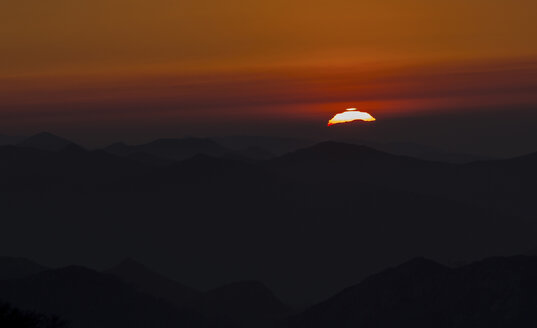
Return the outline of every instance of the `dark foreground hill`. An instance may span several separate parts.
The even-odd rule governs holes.
[[[34,312],[22,311],[6,303],[0,303],[0,327],[7,328],[66,328],[70,326],[67,322],[56,316],[47,315]]]
[[[4,327],[48,328],[71,327],[117,327],[234,327],[309,328],[324,327],[427,328],[431,327],[448,328],[458,327],[469,328],[531,328],[537,325],[537,257],[527,256],[493,257],[455,268],[448,267],[424,258],[417,258],[370,276],[330,298],[295,315],[261,283],[248,281],[230,284],[199,294],[199,298],[188,301],[177,307],[151,293],[142,292],[135,286],[125,283],[114,276],[75,266],[45,271],[22,278],[0,281],[0,304],[7,301],[13,306],[0,305],[0,323]]]
[[[100,273],[83,267],[72,266],[64,268],[49,270],[33,275],[24,278],[0,281],[0,300],[8,302],[23,310],[34,311],[47,314],[55,314],[69,322],[71,327],[80,328],[87,328],[176,327],[231,327],[228,323],[212,318],[205,317],[193,310],[181,309],[165,301],[148,294],[140,292],[111,275]]]
[[[8,302],[25,311],[48,314],[51,320],[55,314],[68,322],[71,327],[242,327],[277,327],[289,313],[289,308],[276,298],[272,292],[260,282],[250,281],[233,283],[204,292],[190,288],[151,270],[142,264],[128,258],[104,274],[79,266],[72,266],[56,269],[43,269],[38,273],[21,275],[7,279],[0,279],[0,302]],[[0,269],[0,273],[7,277],[3,269],[10,268],[4,265]],[[20,263],[34,263],[24,259],[16,259]]]
[[[425,259],[416,259],[370,277],[358,284],[290,319],[291,327],[335,327],[374,327],[378,328],[399,327],[425,328],[432,327],[471,327],[475,328],[486,327],[536,327],[537,320],[537,257],[518,256],[517,257],[491,258],[455,269],[449,268]]]

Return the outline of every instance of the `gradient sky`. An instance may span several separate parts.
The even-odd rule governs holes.
[[[236,134],[257,134],[331,137],[333,132],[326,129],[326,121],[335,113],[349,107],[371,112],[378,118],[378,129],[354,127],[357,138],[421,142],[481,153],[514,154],[537,149],[537,67],[537,2],[533,0],[409,0],[364,1],[356,0],[309,1],[123,0],[23,0],[0,2],[0,133],[26,135],[46,129],[84,143],[97,145],[118,139],[137,142],[164,136]]]

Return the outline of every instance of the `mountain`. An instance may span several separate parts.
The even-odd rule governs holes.
[[[12,279],[25,277],[31,275],[47,270],[47,268],[37,263],[27,259],[23,258],[14,257],[0,256],[0,280]]]
[[[224,317],[228,317],[242,327],[272,327],[280,320],[289,313],[289,308],[283,303],[262,283],[255,281],[241,281],[210,290],[205,293],[201,301],[200,307],[204,313],[213,313]]]
[[[534,217],[537,212],[532,200],[536,194],[537,174],[533,168],[537,163],[537,155],[531,154],[509,159],[479,161],[463,164],[457,164],[422,160],[410,157],[390,154],[369,147],[335,142],[324,142],[307,148],[298,150],[267,162],[266,166],[289,178],[305,182],[314,180],[343,181],[368,184],[375,186],[447,199],[484,208],[490,207],[499,209],[499,213],[521,216],[528,218]]]
[[[275,155],[271,152],[261,147],[256,146],[252,146],[245,148],[233,153],[245,159],[260,160],[265,160],[270,159],[275,157]]]
[[[142,264],[131,259],[125,259],[115,267],[105,272],[116,276],[140,291],[170,302],[181,308],[187,308],[203,314],[206,318],[227,318],[227,322],[233,322],[238,326],[272,327],[277,323],[289,312],[289,308],[278,299],[274,295],[264,284],[254,281],[241,281],[203,292],[194,289],[180,284],[170,279],[152,271]]]
[[[49,151],[59,151],[68,146],[72,145],[74,143],[64,138],[60,137],[47,132],[42,132],[25,139],[17,145],[19,146],[32,148]]]
[[[486,168],[494,168],[504,170],[508,170],[515,174],[519,174],[522,172],[517,172],[517,170],[521,170],[525,173],[534,173],[529,169],[537,164],[537,152],[527,154],[507,159],[490,160],[486,161],[479,161],[465,165],[468,167],[472,167],[481,169]]]
[[[0,294],[2,299],[24,310],[30,310],[48,314],[55,314],[68,321],[73,328],[100,328],[163,327],[227,327],[224,323],[212,323],[204,319],[201,315],[190,310],[180,310],[171,304],[135,290],[112,275],[104,274],[83,267],[72,266],[63,268],[45,271],[34,275],[19,279],[0,281]]]
[[[475,155],[471,154],[446,151],[429,146],[406,142],[375,143],[366,143],[364,143],[376,149],[397,155],[407,156],[430,161],[435,161],[451,163],[469,163],[471,162],[491,159],[484,156]]]
[[[54,187],[71,188],[75,186],[90,186],[102,188],[119,180],[123,183],[126,177],[130,177],[134,174],[141,175],[149,169],[135,161],[112,155],[103,151],[87,151],[74,144],[69,144],[61,150],[54,152],[25,147],[4,146],[0,147],[0,174],[4,180],[0,188],[4,190],[26,190],[34,188],[43,189]]]
[[[43,162],[47,156],[47,152],[32,148],[19,147],[10,145],[5,146],[0,146],[0,174],[4,174],[8,171],[10,175],[14,175],[14,171],[22,171],[26,168],[32,167],[39,166],[43,165]]]
[[[421,187],[429,188],[431,183],[445,174],[445,170],[450,168],[451,164],[421,160],[405,156],[395,155],[380,151],[367,146],[331,141],[327,141],[283,155],[277,158],[267,161],[265,165],[289,178],[305,181],[319,180],[326,181],[351,181],[367,183],[415,192]]]
[[[170,165],[175,162],[174,161],[174,160],[163,158],[143,152],[136,152],[132,153],[129,153],[123,157],[140,163],[145,165],[150,166],[162,167]]]
[[[360,283],[343,291],[330,299],[310,308],[303,313],[291,319],[292,327],[384,327],[517,327],[534,327],[537,322],[537,314],[534,310],[537,305],[537,257],[515,256],[490,258],[454,269],[450,269],[434,262],[423,259],[416,259],[367,278]]]
[[[443,262],[458,263],[490,256],[518,254],[535,246],[535,201],[537,186],[532,156],[510,160],[478,162],[460,165],[426,161],[382,152],[365,146],[328,142],[306,148],[266,161],[248,161],[199,154],[177,163],[156,167],[145,165],[126,156],[118,156],[102,151],[82,151],[70,148],[57,153],[10,146],[0,147],[0,206],[3,218],[0,239],[5,249],[24,246],[26,254],[55,263],[70,261],[99,263],[127,253],[140,257],[152,257],[158,266],[170,266],[169,258],[178,259],[171,264],[175,282],[187,281],[202,289],[212,288],[222,282],[253,278],[271,287],[290,304],[306,304],[323,299],[390,264],[416,256],[423,256]]]
[[[306,148],[297,150],[279,157],[277,161],[286,162],[324,161],[355,160],[383,160],[404,158],[382,152],[366,146],[330,141],[325,141]]]
[[[164,276],[152,271],[142,264],[132,259],[126,259],[116,266],[105,272],[117,276],[123,281],[130,284],[138,290],[147,293],[156,297],[164,299],[178,306],[183,306],[187,303],[200,298],[201,292],[178,283]]]
[[[231,151],[230,150],[209,139],[197,138],[186,138],[182,139],[158,139],[152,142],[146,144],[130,146],[120,143],[113,144],[105,148],[105,151],[118,155],[122,155],[123,156],[135,153],[144,153],[158,157],[163,159],[167,159],[177,161],[183,160],[194,156],[200,154],[219,157]]]
[[[114,143],[104,148],[105,151],[112,154],[124,156],[130,153],[132,153],[132,148],[135,146],[130,146],[122,142],[117,142],[119,143]]]
[[[239,151],[250,148],[260,148],[277,156],[302,148],[313,145],[315,142],[310,140],[297,138],[276,137],[270,136],[237,136],[233,136],[217,137],[213,139],[227,148]]]

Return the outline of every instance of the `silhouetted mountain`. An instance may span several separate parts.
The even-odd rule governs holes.
[[[110,145],[104,148],[104,150],[112,154],[119,155],[126,155],[132,152],[132,147],[134,146],[130,146],[122,142],[118,142]]]
[[[426,161],[404,156],[395,155],[379,151],[370,147],[338,142],[328,141],[289,153],[267,162],[268,166],[287,177],[304,181],[320,180],[327,181],[350,181],[363,182],[416,192],[415,185],[420,186],[420,179],[428,175],[441,176],[446,168],[450,167],[450,164]],[[422,179],[424,183],[429,183],[430,179]]]
[[[304,149],[300,149],[280,157],[277,160],[281,162],[291,162],[320,161],[358,160],[379,160],[400,158],[397,156],[381,152],[369,147],[358,145],[330,141],[326,141]]]
[[[204,294],[200,304],[201,308],[204,313],[213,313],[224,317],[228,317],[241,326],[246,327],[271,327],[275,325],[289,312],[289,308],[278,299],[274,295],[264,284],[254,281],[242,281],[217,288],[209,291]]]
[[[49,151],[59,151],[68,146],[74,143],[70,141],[47,132],[42,132],[27,138],[18,144],[19,146],[32,148]]]
[[[206,318],[225,318],[239,326],[272,327],[288,313],[288,308],[279,300],[273,294],[268,288],[261,283],[252,281],[238,282],[214,289],[204,293],[180,284],[148,269],[143,265],[131,259],[126,259],[117,266],[105,272],[117,276],[140,291],[171,302],[179,307],[188,308],[204,314]]]
[[[125,282],[131,284],[138,290],[166,300],[178,306],[183,306],[188,302],[198,300],[201,296],[201,292],[178,283],[168,278],[150,270],[142,264],[130,259],[126,259],[116,266],[105,272],[115,275]]]
[[[159,139],[149,143],[140,145],[130,146],[121,143],[112,145],[105,148],[106,151],[114,154],[123,156],[134,153],[145,153],[162,158],[178,161],[186,159],[199,154],[214,156],[221,156],[231,151],[230,150],[209,139],[197,138],[185,138],[183,139]]]
[[[532,156],[509,160],[480,162],[462,165],[426,161],[386,153],[364,146],[327,142],[266,161],[246,161],[199,154],[177,163],[156,167],[101,151],[82,151],[73,147],[56,153],[21,147],[0,147],[0,206],[3,220],[0,239],[5,247],[26,247],[24,253],[55,263],[100,261],[128,253],[134,256],[152,256],[159,265],[165,265],[175,272],[173,279],[180,282],[187,281],[202,290],[225,282],[252,277],[270,286],[289,302],[302,304],[322,299],[388,265],[415,256],[423,256],[449,263],[469,261],[488,256],[518,254],[534,246],[537,186]],[[172,264],[166,258],[181,259]]]
[[[175,162],[174,161],[170,159],[163,158],[143,152],[136,152],[134,153],[130,153],[124,156],[127,158],[143,164],[145,165],[152,166],[156,166],[160,167],[170,165]]]
[[[86,150],[82,147],[78,145],[72,143],[70,144],[69,144],[63,148],[58,151],[64,155],[78,155],[86,153]]]
[[[348,288],[334,297],[311,308],[291,320],[293,327],[407,327],[534,327],[537,323],[537,314],[534,310],[537,306],[537,257],[518,257],[491,258],[454,269],[447,268],[433,262],[421,259],[412,261],[377,274],[352,287]]]
[[[81,267],[72,266],[59,269],[45,271],[22,279],[0,281],[0,298],[22,309],[59,315],[70,322],[73,327],[100,327],[104,328],[141,327],[225,327],[225,323],[212,323],[206,320],[200,315],[190,310],[180,310],[171,304],[135,290],[112,275],[103,274]]]
[[[236,151],[240,151],[251,147],[264,149],[272,154],[279,155],[296,150],[300,148],[307,147],[315,143],[314,141],[304,139],[280,137],[262,136],[227,136],[223,137],[218,137],[213,139],[228,148],[232,149]]]
[[[22,171],[26,168],[43,165],[43,161],[46,157],[48,155],[47,152],[31,148],[11,146],[0,146],[0,173],[6,175],[9,173],[9,175],[13,175],[15,173],[12,171]]]
[[[136,161],[118,157],[102,151],[87,151],[73,144],[69,144],[60,151],[52,152],[40,150],[32,148],[7,146],[0,147],[0,174],[5,173],[3,183],[0,189],[9,190],[21,190],[51,188],[69,189],[81,187],[98,186],[102,187],[126,176],[139,175],[148,169]]]
[[[202,175],[205,177],[217,177],[226,179],[238,177],[240,174],[249,172],[248,168],[254,167],[248,162],[236,159],[223,158],[219,158],[201,154],[198,154],[188,159],[174,164],[171,168],[174,171],[179,174],[187,173],[189,177],[194,177],[198,175]]]
[[[458,165],[446,163],[426,161],[404,156],[393,155],[375,150],[368,147],[331,142],[326,142],[288,154],[269,162],[271,168],[288,177],[306,182],[315,179],[333,181],[341,181],[365,183],[381,187],[448,199],[483,207],[501,208],[500,212],[529,218],[537,214],[537,210],[530,201],[537,192],[534,187],[537,183],[537,173],[532,168],[535,163],[532,154],[511,159],[481,161]]]
[[[14,257],[0,256],[0,280],[12,279],[25,277],[34,274],[47,270],[47,268],[37,263],[27,259],[23,258]]]
[[[531,173],[534,171],[526,171],[531,168],[535,165],[537,165],[537,152],[527,154],[507,159],[492,160],[486,161],[479,161],[475,163],[468,164],[468,166],[473,166],[481,168],[485,166],[492,167],[496,167],[504,169],[515,170],[524,170],[521,172],[527,173]],[[520,173],[520,171],[515,171],[511,173]]]
[[[446,151],[429,146],[406,142],[375,143],[371,143],[365,142],[364,144],[371,146],[373,148],[393,154],[412,157],[424,160],[452,163],[468,163],[480,160],[488,160],[491,159],[483,156],[470,154]]]
[[[240,151],[241,152],[239,153],[248,158],[259,160],[264,160],[269,159],[275,157],[275,155],[271,152],[263,148],[259,147],[252,146]]]

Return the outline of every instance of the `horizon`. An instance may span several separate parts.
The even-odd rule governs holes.
[[[374,126],[370,127],[361,122],[352,122],[333,127],[328,127],[322,134],[318,131],[325,122],[314,122],[302,131],[314,131],[309,133],[296,133],[291,130],[286,133],[271,133],[270,129],[265,133],[218,133],[196,134],[176,132],[171,131],[166,133],[138,132],[111,133],[105,137],[96,138],[92,133],[68,130],[62,133],[44,129],[31,131],[25,130],[29,133],[16,135],[4,133],[0,136],[20,138],[27,138],[44,132],[65,138],[87,149],[101,149],[116,143],[124,143],[128,145],[138,145],[161,139],[203,138],[214,139],[229,137],[244,137],[287,138],[313,142],[336,141],[355,143],[403,144],[408,143],[436,149],[440,151],[458,153],[464,153],[493,158],[509,158],[529,154],[537,151],[537,131],[532,129],[533,125],[537,126],[537,112],[527,109],[522,111],[524,120],[524,126],[518,122],[511,122],[510,126],[517,129],[517,134],[506,136],[504,132],[488,135],[484,134],[470,142],[463,139],[455,141],[448,136],[444,138],[439,137],[444,131],[431,132],[439,126],[433,126],[421,134],[417,134],[415,128],[422,123],[422,119],[414,117],[403,117],[396,119],[387,119],[388,123],[384,131],[392,129],[396,132],[401,132],[407,138],[393,136],[389,138],[373,131],[382,129]],[[451,120],[460,122],[458,128],[469,132],[478,126],[472,126],[475,122],[462,123],[470,119],[450,115]],[[489,121],[484,123],[481,128],[485,130],[487,124],[495,126],[502,124],[503,111],[496,111],[497,117],[489,117]],[[447,118],[437,113],[436,117],[428,117],[429,122],[435,120],[438,125]],[[526,143],[517,143],[517,140],[535,134],[536,138],[526,138]],[[473,119],[478,120],[482,113],[473,111]],[[437,139],[431,139],[429,135],[436,135]],[[266,131],[258,128],[257,131],[246,132],[261,132]],[[402,125],[409,130],[403,132]]]
[[[437,1],[434,5],[425,0],[375,2],[336,0],[329,5],[319,2],[248,1],[174,3],[167,0],[157,0],[149,4],[124,0],[92,1],[79,6],[60,1],[45,5],[36,0],[25,3],[11,2],[0,5],[0,9],[11,13],[0,36],[6,59],[0,66],[0,131],[9,135],[28,135],[33,131],[50,130],[92,147],[115,140],[136,143],[155,137],[238,135],[278,135],[298,138],[331,137],[333,131],[325,123],[335,114],[349,107],[370,113],[379,120],[370,126],[352,125],[351,137],[379,142],[400,141],[419,143],[456,151],[492,156],[512,156],[537,150],[537,50],[532,33],[537,24],[529,14],[537,9],[534,1]]]

